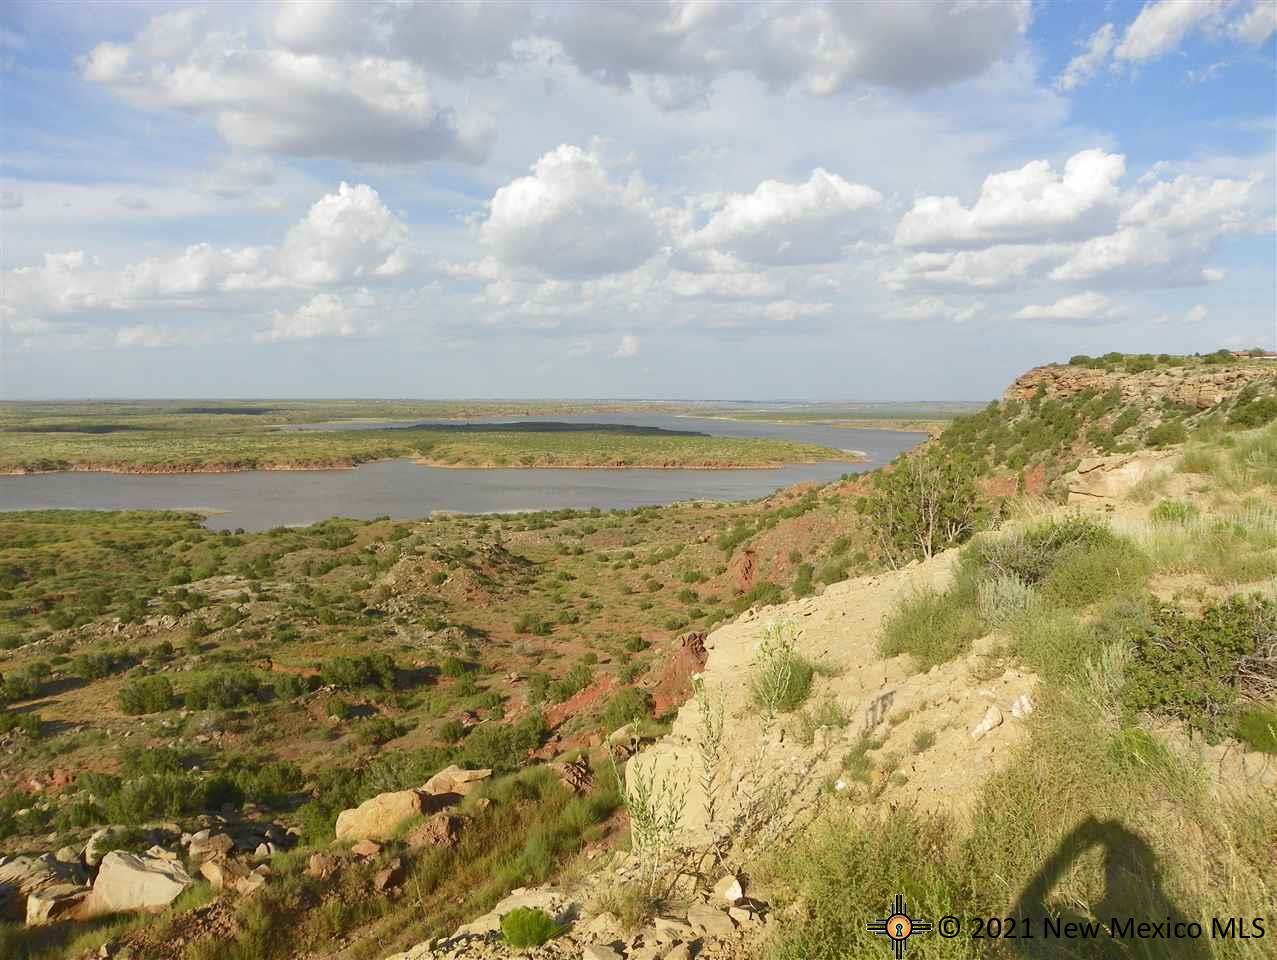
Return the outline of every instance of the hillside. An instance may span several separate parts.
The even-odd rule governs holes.
[[[759,503],[361,523],[342,521],[260,534],[214,534],[183,514],[11,514],[0,517],[5,765],[13,786],[0,800],[0,901],[14,919],[0,927],[0,955],[19,957],[275,958],[504,957],[502,916],[535,927],[542,910],[568,927],[529,957],[870,957],[886,947],[864,929],[902,891],[914,916],[1124,917],[1265,917],[1277,889],[1277,403],[1268,361],[1122,359],[1036,368],[985,411],[963,419],[879,476],[780,492]],[[1262,956],[1240,939],[1117,941],[1051,944],[1025,956]],[[129,867],[151,877],[158,917],[101,908],[110,876]],[[991,941],[929,937],[909,943],[921,957],[1011,956]]]

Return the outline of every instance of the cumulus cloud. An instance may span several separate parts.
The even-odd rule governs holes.
[[[1068,247],[1056,244],[1036,245],[999,245],[979,250],[917,253],[883,272],[881,279],[888,288],[895,291],[914,289],[973,289],[984,290],[1007,289],[1020,285],[1041,267],[1066,255]]]
[[[627,334],[622,336],[618,345],[612,355],[615,358],[619,358],[626,359],[636,357],[640,351],[640,342],[639,338],[631,334]]]
[[[372,187],[342,183],[336,192],[322,197],[299,224],[289,230],[281,246],[218,248],[206,243],[193,244],[176,254],[145,259],[113,269],[80,251],[46,254],[39,266],[16,268],[7,272],[0,302],[16,315],[41,316],[98,310],[116,310],[181,303],[199,303],[214,295],[317,287],[367,282],[396,276],[408,268],[412,253],[406,227],[386,208]]]
[[[474,113],[463,116],[436,101],[424,69],[412,61],[358,53],[332,55],[250,46],[244,34],[206,30],[195,13],[157,16],[134,44],[102,43],[91,50],[81,64],[83,76],[141,107],[174,109],[210,117],[224,140],[237,147],[305,157],[325,156],[367,161],[408,162],[442,159],[475,162],[486,157],[494,131],[488,118]]]
[[[1009,0],[988,4],[895,3],[873,4],[818,3],[778,7],[754,33],[745,61],[754,60],[756,70],[775,85],[800,85],[812,94],[828,95],[865,83],[913,91],[944,85],[975,76],[1012,52],[1031,21],[1032,9],[1028,0]]]
[[[1255,190],[1262,179],[1256,176],[1245,180],[1182,175],[1170,181],[1158,181],[1144,193],[1135,197],[1121,213],[1117,230],[1088,239],[1051,273],[1054,279],[1075,281],[1124,275],[1129,278],[1153,273],[1177,284],[1209,282],[1211,275],[1201,259],[1209,254],[1219,238],[1231,234],[1271,229],[1271,220]]]
[[[532,174],[515,180],[496,191],[479,231],[480,241],[505,265],[534,268],[552,276],[586,276],[626,270],[638,266],[655,252],[666,234],[662,213],[641,178],[632,175],[623,182],[610,177],[597,154],[566,143],[542,156],[532,168]]]
[[[1090,80],[1105,64],[1116,43],[1116,32],[1113,23],[1105,23],[1089,39],[1084,52],[1073,58],[1055,81],[1056,88],[1063,91],[1070,91]]]
[[[260,343],[267,343],[324,338],[347,338],[373,336],[381,332],[381,323],[372,311],[377,303],[365,288],[344,296],[327,293],[318,294],[292,312],[274,311],[267,327],[254,333],[253,340]]]
[[[1020,169],[990,175],[984,180],[979,197],[971,207],[964,207],[956,196],[929,196],[918,199],[896,228],[895,243],[908,247],[950,248],[1014,242],[1036,242],[1074,235],[1111,211],[1119,196],[1117,183],[1125,172],[1125,157],[1094,148],[1070,156],[1062,173],[1057,175],[1047,160],[1032,161]]]
[[[1103,324],[1118,320],[1125,316],[1125,310],[1105,295],[1091,291],[1063,297],[1050,304],[1024,306],[1012,316],[1016,319],[1029,320],[1040,320],[1070,324]]]
[[[850,236],[857,212],[881,203],[882,198],[878,191],[817,168],[805,183],[789,183],[773,180],[764,181],[750,194],[733,194],[722,198],[721,206],[705,225],[690,236],[686,244],[691,250],[714,248],[744,260],[759,263],[790,264],[830,261],[842,258],[842,246]]]
[[[671,0],[659,4],[618,0],[604,4],[549,5],[535,30],[554,42],[582,73],[622,89],[654,82],[648,92],[660,107],[675,108],[702,103],[706,85],[731,70],[753,74],[776,89],[798,88],[817,96],[830,96],[863,83],[913,91],[945,85],[978,75],[999,60],[1012,54],[1032,19],[1029,0],[985,4],[905,3],[855,4],[808,2],[779,5]]]

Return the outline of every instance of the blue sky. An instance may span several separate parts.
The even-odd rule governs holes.
[[[1221,346],[1277,346],[1276,0],[1005,3],[797,3],[419,4],[387,3],[59,4],[9,2],[0,11],[0,397],[279,396],[979,399],[995,395],[1023,368],[1085,351],[1208,352]]]

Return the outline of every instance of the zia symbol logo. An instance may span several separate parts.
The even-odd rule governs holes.
[[[925,933],[932,930],[932,922],[919,918],[909,916],[903,895],[898,895],[893,899],[888,918],[872,921],[867,924],[869,932],[889,938],[894,956],[898,960],[902,960],[905,954],[907,942],[911,935]]]

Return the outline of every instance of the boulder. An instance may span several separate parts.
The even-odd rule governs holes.
[[[58,883],[31,893],[27,898],[26,911],[26,925],[31,926],[52,923],[74,912],[90,891],[89,887],[78,884]]]
[[[201,863],[226,857],[235,847],[235,842],[230,836],[224,833],[218,833],[199,839],[193,839],[188,849],[188,854],[192,863]]]
[[[730,938],[735,933],[735,925],[732,919],[724,912],[707,904],[693,904],[688,910],[687,919],[689,924],[698,935],[722,939]]]
[[[406,790],[380,794],[352,809],[342,811],[337,818],[335,830],[336,840],[348,842],[368,839],[384,841],[390,839],[405,819],[426,813],[425,795],[417,790]]]
[[[141,910],[156,912],[166,907],[194,882],[180,864],[158,858],[139,856],[121,851],[113,851],[105,855],[91,892],[82,905],[80,915],[86,917]]]
[[[78,863],[62,863],[52,855],[46,854],[38,857],[20,856],[0,861],[0,916],[18,920],[24,916],[28,899],[31,894],[56,886],[68,884],[81,885],[87,882],[88,874]]]
[[[488,769],[467,770],[455,765],[451,765],[430,778],[422,788],[423,792],[434,797],[452,794],[466,796],[476,789],[479,783],[491,776],[492,771]]]
[[[222,859],[224,860],[208,861],[200,865],[200,872],[210,884],[215,891],[220,891],[234,885],[235,881],[248,875],[250,871],[247,866],[237,861]]]
[[[351,852],[357,856],[366,859],[375,857],[380,853],[382,848],[380,844],[372,840],[364,839],[351,846]]]

